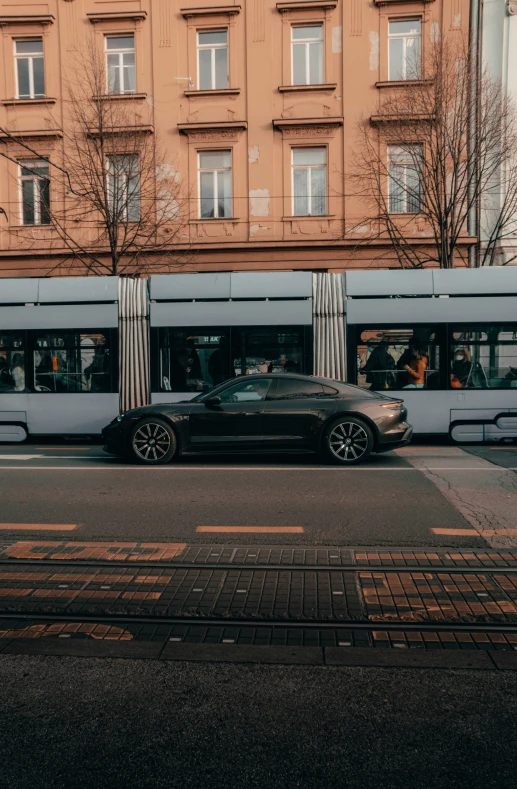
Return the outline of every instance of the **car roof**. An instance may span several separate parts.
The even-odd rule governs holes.
[[[278,378],[283,379],[290,378],[299,380],[312,381],[336,387],[346,387],[351,386],[344,382],[333,379],[329,379],[318,376],[305,375],[297,373],[286,372],[282,373],[279,372],[275,373],[254,373],[246,375],[242,375],[230,380],[233,381],[241,379],[246,380],[257,378]]]

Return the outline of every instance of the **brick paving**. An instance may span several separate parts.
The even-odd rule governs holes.
[[[517,650],[517,553],[505,551],[398,550],[245,546],[237,547],[147,543],[101,543],[37,541],[0,542],[0,639],[88,639],[106,641],[149,641],[217,644],[282,645],[437,650]],[[516,626],[516,632],[492,632],[488,625]],[[383,629],[382,624],[411,625],[411,629]],[[468,631],[468,624],[487,625],[487,631]],[[347,629],[346,622],[361,624],[365,629]],[[189,622],[170,624],[159,619],[183,619]],[[67,621],[67,614],[76,619],[86,615],[89,621]],[[418,623],[437,627],[418,631]],[[317,624],[324,621],[327,627],[319,629]],[[125,619],[110,622],[110,616]],[[130,620],[145,617],[148,622]],[[31,622],[31,613],[39,618]],[[1,621],[2,613],[10,617]]]

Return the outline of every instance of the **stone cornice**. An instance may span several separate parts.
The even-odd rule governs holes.
[[[241,5],[236,5],[224,4],[226,5],[207,7],[185,8],[180,9],[180,13],[186,18],[206,16],[227,15],[235,15],[240,13],[241,9]]]
[[[333,137],[337,129],[343,125],[344,118],[340,117],[325,117],[323,118],[285,118],[273,120],[273,127],[281,131],[284,138],[290,139],[324,137]]]

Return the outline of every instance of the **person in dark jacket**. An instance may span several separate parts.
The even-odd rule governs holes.
[[[360,372],[366,374],[366,382],[371,384],[371,390],[380,390],[393,388],[395,381],[395,376],[394,371],[396,367],[394,359],[388,350],[388,343],[382,340],[372,351],[366,363],[360,370]]]

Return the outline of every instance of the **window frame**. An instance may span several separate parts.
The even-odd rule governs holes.
[[[302,86],[321,85],[325,84],[325,26],[323,21],[316,21],[314,22],[299,22],[290,24],[290,62],[291,66],[290,71],[290,84],[293,86]],[[314,44],[321,44],[321,82],[312,82],[310,79],[310,46]],[[305,75],[306,81],[301,83],[294,82],[294,46],[305,46]],[[302,40],[302,39],[295,40],[293,37],[293,30],[303,28],[309,28],[320,27],[322,33],[321,38],[315,39],[316,38]]]
[[[212,221],[216,219],[222,219],[227,220],[233,218],[234,210],[234,200],[233,195],[234,191],[233,176],[233,148],[216,148],[212,149],[207,149],[197,150],[197,170],[198,192],[198,219],[205,221]],[[202,198],[201,189],[201,177],[202,173],[209,173],[213,172],[214,199],[214,215],[210,217],[206,217],[202,215],[202,209],[203,199],[209,198]],[[230,172],[230,182],[231,190],[229,198],[222,198],[230,201],[230,211],[229,215],[219,216],[218,185],[218,173]],[[228,153],[230,156],[230,167],[208,168],[201,168],[201,156],[204,154],[213,154],[216,153]]]
[[[219,27],[211,29],[205,28],[200,28],[196,30],[196,49],[197,71],[197,90],[224,90],[229,88],[230,82],[230,63],[229,40],[229,27]],[[225,87],[220,87],[215,84],[216,80],[215,49],[226,49],[226,62],[227,76]],[[200,77],[200,53],[207,50],[211,52],[211,88],[206,88],[201,86]],[[200,44],[200,35],[225,31],[227,39],[225,44],[216,44],[204,45]]]
[[[18,164],[19,173],[18,178],[20,225],[26,227],[47,227],[51,224],[50,217],[50,172],[46,178],[36,175],[24,176],[22,173],[23,169],[30,169],[38,163],[46,163],[48,170],[50,166],[48,159],[19,159]],[[34,183],[34,223],[27,223],[24,220],[24,200],[23,183],[28,181]],[[41,190],[41,181],[47,181],[49,190],[48,211],[48,222],[41,222],[41,207],[42,203]]]
[[[28,369],[27,367],[29,355],[29,350],[26,330],[10,329],[0,329],[0,336],[11,336],[21,338],[22,344],[20,348],[17,347],[12,344],[5,346],[0,346],[0,352],[4,351],[11,354],[11,362],[12,360],[12,356],[16,353],[21,353],[23,357],[24,383],[24,389],[17,391],[14,388],[10,390],[4,390],[0,388],[0,395],[16,395],[25,394],[30,390],[28,386]]]
[[[44,52],[44,41],[42,36],[27,37],[18,37],[13,40],[13,52],[15,67],[15,91],[16,99],[23,100],[34,100],[46,97],[45,55]],[[20,95],[20,91],[18,67],[18,61],[26,58],[29,62],[29,82],[30,96]],[[43,61],[43,94],[35,94],[34,89],[34,62],[35,57]],[[41,53],[17,53],[17,44],[23,42],[28,42],[31,41],[41,41]]]
[[[151,350],[150,354],[151,364],[151,382],[152,392],[161,393],[191,394],[200,397],[208,392],[186,389],[179,391],[172,388],[168,391],[163,385],[162,353],[164,349],[170,350],[173,346],[170,341],[170,332],[183,332],[187,335],[225,336],[227,345],[228,363],[229,369],[233,370],[237,377],[238,369],[242,370],[242,363],[235,366],[235,362],[239,357],[239,350],[243,345],[243,339],[242,332],[250,333],[268,330],[274,332],[278,335],[285,335],[294,332],[299,332],[297,343],[300,370],[301,374],[310,375],[313,371],[313,325],[299,324],[278,324],[258,325],[234,324],[222,323],[218,325],[211,324],[206,326],[192,325],[185,326],[171,325],[151,328]],[[214,392],[221,384],[214,384],[209,391]],[[267,376],[268,372],[262,372],[261,375]],[[278,348],[283,347],[277,342]]]
[[[388,214],[396,216],[417,216],[421,213],[422,203],[422,184],[421,173],[414,166],[414,160],[411,156],[411,154],[407,154],[408,158],[406,162],[399,163],[399,166],[404,166],[404,181],[402,202],[405,210],[399,211],[392,210],[391,205],[391,183],[392,179],[391,172],[391,160],[390,149],[398,148],[399,150],[403,150],[403,146],[409,147],[410,146],[402,142],[398,144],[387,144],[386,149],[387,175],[387,194]],[[415,169],[418,179],[419,190],[418,201],[418,211],[407,210],[410,206],[409,201],[414,198],[410,194],[407,187],[407,172],[410,167]],[[409,144],[414,148],[419,148],[421,152],[421,157],[425,156],[423,143],[416,142]]]
[[[490,357],[492,354],[492,349],[497,345],[513,345],[517,346],[517,339],[514,341],[492,341],[490,336],[491,330],[500,332],[505,328],[511,330],[512,324],[515,328],[517,334],[517,322],[488,322],[474,322],[448,323],[447,328],[447,370],[449,374],[447,379],[448,389],[456,391],[515,391],[515,387],[478,386],[456,388],[451,386],[452,364],[454,360],[455,348],[466,344],[479,346],[487,348]],[[465,331],[480,332],[486,332],[487,336],[487,340],[474,340],[470,342],[454,339],[453,333],[461,330]],[[484,376],[487,381],[492,380],[498,380],[487,377],[485,369],[482,367]],[[491,368],[488,367],[489,373]]]
[[[422,392],[445,391],[449,390],[448,375],[449,366],[448,337],[448,323],[421,323],[415,322],[409,323],[402,321],[394,323],[380,323],[373,321],[367,324],[354,324],[348,327],[347,354],[348,358],[347,371],[347,379],[349,383],[359,386],[363,391],[370,391],[368,387],[364,387],[359,384],[359,372],[357,364],[357,350],[362,342],[361,337],[363,332],[379,332],[393,330],[407,330],[413,332],[420,330],[434,332],[435,338],[433,345],[437,348],[439,361],[438,374],[437,379],[439,383],[437,387],[417,389],[392,388],[384,390],[371,390],[385,393],[414,392]]]
[[[114,202],[116,196],[112,187],[112,179],[116,177],[124,177],[123,191],[124,201],[122,207],[122,216],[117,211],[117,216],[120,222],[130,223],[141,221],[140,200],[140,163],[139,154],[134,152],[129,154],[119,153],[108,155],[106,161],[106,170],[107,184],[108,202],[110,209],[114,214]],[[128,159],[132,158],[136,159],[138,167],[134,174],[125,171],[114,173],[111,170],[111,163],[116,158]],[[133,177],[138,179],[137,203],[138,211],[138,218],[129,218],[130,207],[129,182]],[[130,197],[134,199],[134,194]]]
[[[134,31],[124,33],[104,33],[105,72],[106,70],[106,85],[105,87],[106,95],[114,96],[123,95],[134,95],[137,91],[137,72],[136,49],[136,40]],[[134,89],[128,90],[123,90],[124,76],[124,69],[129,67],[124,67],[123,60],[124,54],[134,54]],[[118,55],[118,65],[120,89],[118,92],[110,90],[110,69],[108,59],[109,54],[114,55]],[[120,48],[109,50],[107,44],[108,40],[119,38],[129,38],[130,36],[133,40],[133,48]]]
[[[423,36],[422,34],[423,20],[421,16],[409,16],[405,17],[389,17],[388,22],[388,81],[392,82],[418,80],[422,79],[422,52]],[[407,76],[407,50],[406,41],[408,38],[419,39],[420,43],[420,58],[418,76]],[[390,46],[392,40],[402,40],[403,40],[402,68],[404,77],[396,79],[390,76],[391,63]],[[391,22],[411,22],[417,20],[420,24],[420,31],[418,35],[402,34],[390,34],[390,26]]]
[[[98,395],[103,396],[110,394],[118,393],[118,330],[111,328],[69,328],[45,329],[32,329],[27,332],[25,381],[26,391],[38,395]],[[93,392],[89,390],[82,390],[59,392],[55,391],[41,392],[36,389],[36,373],[34,361],[35,353],[41,350],[37,345],[37,338],[43,334],[52,335],[62,335],[69,334],[76,335],[79,339],[78,345],[67,345],[62,349],[57,346],[48,346],[48,350],[64,350],[71,352],[81,349],[80,339],[82,335],[103,335],[108,351],[109,366],[107,372],[103,374],[108,376],[108,382],[105,391],[99,392]],[[74,373],[69,375],[79,376],[84,373]]]
[[[321,217],[328,216],[328,146],[322,145],[305,145],[303,146],[291,146],[291,186],[292,194],[291,207],[292,217]],[[309,212],[302,214],[295,213],[295,200],[299,197],[295,193],[295,169],[302,169],[308,171],[308,176],[307,180],[308,186],[308,194],[304,196],[307,197]],[[312,169],[324,169],[325,177],[324,213],[314,213],[312,203],[313,199],[312,190]],[[303,165],[294,163],[294,155],[295,151],[306,150],[314,150],[316,149],[325,151],[325,164],[313,164]]]

